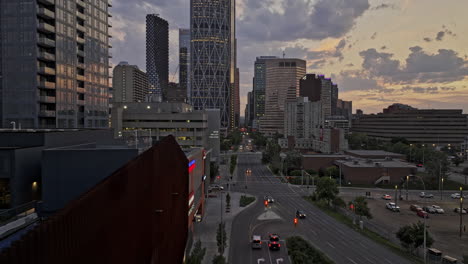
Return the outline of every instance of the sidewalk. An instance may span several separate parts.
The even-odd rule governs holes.
[[[226,195],[228,191],[225,190],[217,193],[217,197],[210,197],[205,199],[205,214],[201,223],[195,223],[194,232],[194,244],[199,238],[203,248],[206,248],[206,252],[202,264],[211,264],[213,259],[218,253],[216,234],[217,229],[222,217],[224,223],[227,236],[227,246],[224,253],[226,260],[230,258],[228,257],[230,243],[232,223],[236,215],[240,213],[240,212],[256,203],[256,201],[245,207],[240,207],[239,204],[240,197],[245,194],[234,192],[229,192],[231,196],[230,211],[226,213]],[[228,166],[221,164],[220,169],[221,175],[227,177],[229,172]],[[237,167],[233,175],[233,180],[237,181]]]

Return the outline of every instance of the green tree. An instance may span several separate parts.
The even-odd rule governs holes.
[[[370,210],[368,206],[366,198],[362,196],[358,196],[353,202],[355,209],[356,216],[357,215],[361,217],[364,216],[368,218],[368,219],[372,219],[372,214],[371,216]]]
[[[201,264],[205,255],[206,251],[206,248],[202,248],[200,239],[194,245],[194,246],[191,253],[187,259],[186,263],[189,264]]]
[[[459,164],[463,162],[463,158],[459,157],[461,156],[456,155],[455,158],[452,159],[452,163],[457,167],[459,166]]]
[[[394,144],[401,143],[405,145],[409,145],[409,143],[407,139],[403,137],[395,137],[391,139],[391,143]]]
[[[323,176],[329,177],[331,176],[333,178],[338,178],[339,176],[339,168],[338,168],[335,166],[330,166],[332,167],[328,167],[325,171],[325,175]]]
[[[219,173],[219,166],[214,162],[210,162],[210,175],[211,179],[214,179]]]
[[[262,134],[258,132],[252,132],[250,135],[250,136],[253,140],[253,144],[258,148],[262,148],[266,146],[267,144],[267,138]]]
[[[232,176],[235,170],[237,163],[237,155],[232,155],[230,159],[230,175]]]
[[[224,256],[220,255],[216,255],[213,259],[212,263],[215,264],[226,264],[227,262]]]
[[[216,236],[217,242],[218,252],[220,255],[224,254],[224,251],[227,246],[227,235],[225,229],[225,224],[223,223],[219,223]]]
[[[345,201],[341,198],[339,197],[335,197],[332,202],[333,206],[335,207],[339,207],[344,208],[346,205]]]
[[[294,169],[300,169],[302,165],[302,157],[300,153],[298,152],[293,151],[286,153],[286,157],[284,161],[283,170],[283,174],[288,174],[289,170]]]
[[[420,247],[424,244],[424,223],[418,221],[418,223],[414,223],[411,225],[407,225],[400,228],[396,234],[397,237],[400,241],[403,247],[408,249],[410,252],[414,252],[414,250]],[[434,242],[433,238],[430,235],[426,229],[426,247],[430,247]]]
[[[262,153],[262,162],[266,164],[268,163],[272,164],[274,162],[279,162],[280,160],[280,156],[279,156],[281,149],[277,142],[273,141],[269,141],[266,146],[266,150],[263,152]]]
[[[329,206],[332,200],[333,201],[338,194],[339,192],[337,185],[335,180],[327,177],[321,177],[323,178],[319,178],[316,189],[316,196],[318,200],[326,200],[328,203]]]

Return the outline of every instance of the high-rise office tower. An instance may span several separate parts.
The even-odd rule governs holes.
[[[114,68],[113,73],[113,90],[114,94],[113,99],[114,102],[144,102],[149,89],[148,78],[147,74],[139,69],[136,65],[130,65],[126,62],[120,62],[119,65]]]
[[[339,114],[337,109],[338,101],[338,86],[332,82],[330,78],[326,78],[322,75],[308,74],[300,80],[300,97],[308,97],[311,102],[321,101],[323,109],[322,108],[323,118],[331,116],[338,115]]]
[[[282,58],[277,58],[275,59],[269,59],[265,60],[265,116],[259,119],[260,131],[271,135],[276,133],[283,134],[284,128],[284,111],[286,102],[295,100],[295,98],[299,96],[299,85],[300,79],[306,74],[306,61],[298,59]]]
[[[252,127],[253,123],[254,115],[254,92],[248,92],[247,99],[247,103],[245,111],[245,126],[250,127]]]
[[[235,29],[232,25],[235,12],[235,0],[191,0],[191,54],[190,58],[191,78],[191,103],[196,110],[209,109],[220,109],[221,123],[221,128],[226,129],[230,127],[230,121],[231,91],[234,85],[235,67],[232,62],[235,46]]]
[[[169,35],[168,22],[156,14],[148,14],[146,17],[146,67],[150,88],[149,92],[153,100],[160,101],[162,100],[163,91],[168,88],[169,72]]]
[[[190,85],[190,29],[179,29],[179,83],[180,89],[186,91],[186,97],[189,101],[191,92]]]
[[[231,97],[231,124],[230,128],[233,129],[237,127],[239,127],[240,115],[240,94],[239,87],[240,89],[239,80],[239,69],[237,68],[235,72],[234,79],[233,90],[232,88]]]
[[[265,115],[265,97],[266,75],[266,67],[265,60],[270,59],[276,59],[276,56],[260,56],[262,57],[257,57],[254,66],[253,90],[254,102],[255,102],[254,109],[254,115],[253,119],[257,120]]]
[[[45,128],[108,128],[109,80],[109,29],[110,25],[108,8],[112,5],[106,0],[90,1],[86,3],[82,1],[27,0],[5,1],[1,0],[0,5],[1,18],[0,29],[0,127]]]

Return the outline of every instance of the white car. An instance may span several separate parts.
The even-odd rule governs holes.
[[[445,213],[444,208],[443,210],[440,206],[434,205],[432,205],[432,208],[435,209],[436,213],[440,214],[444,214]]]
[[[213,185],[209,187],[211,190],[224,190],[224,187],[220,185]]]
[[[460,193],[453,193],[452,195],[451,193],[451,198],[454,199],[460,199],[461,198]]]
[[[272,198],[274,197],[268,196],[264,196],[264,200],[267,201],[269,202],[267,203],[273,203],[276,201]]]
[[[386,208],[390,210],[395,212],[399,212],[400,211],[400,207],[395,204],[396,203],[391,202],[386,204]]]

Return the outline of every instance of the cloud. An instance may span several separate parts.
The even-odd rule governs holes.
[[[375,10],[386,9],[390,9],[388,8],[393,9],[397,8],[394,6],[396,5],[391,4],[387,4],[383,3],[384,4],[381,4],[370,9]]]
[[[439,94],[439,93],[455,91],[457,89],[456,88],[452,86],[448,87],[425,87],[415,86],[417,87],[411,86],[406,86],[400,89],[403,92],[411,91],[415,93],[418,93],[423,94],[421,93],[428,94]]]
[[[438,41],[442,41],[445,36],[447,35],[455,37],[457,35],[450,30],[446,29],[443,31],[439,31],[437,34],[435,39]]]
[[[329,58],[329,59],[333,58],[337,58],[339,59],[337,60],[341,62],[344,58],[342,51],[346,46],[346,41],[345,39],[341,39],[337,45],[333,50],[310,51],[307,54],[307,59],[310,60],[319,60],[325,58]]]
[[[381,49],[382,50],[386,50],[388,48],[386,46],[382,46]]]
[[[356,20],[370,7],[369,0],[363,0],[346,1],[338,0],[319,0],[316,2],[301,0],[287,0],[280,2],[280,8],[271,8],[273,1],[244,0],[244,4],[249,11],[244,14],[237,22],[238,30],[243,33],[239,37],[247,38],[252,41],[288,41],[300,39],[322,40],[326,38],[340,38],[350,31],[355,24]]]
[[[431,42],[433,40],[431,38],[427,37],[426,36],[423,40],[427,42]]]
[[[393,59],[393,54],[383,52],[379,52],[372,48],[358,53],[363,59],[362,66],[365,74],[372,78],[382,78],[385,82],[397,84],[422,83],[444,83],[462,80],[468,75],[468,61],[462,58],[453,50],[441,49],[435,54],[429,54],[425,52],[418,45],[410,48],[411,53],[407,57],[405,66],[399,60]]]

